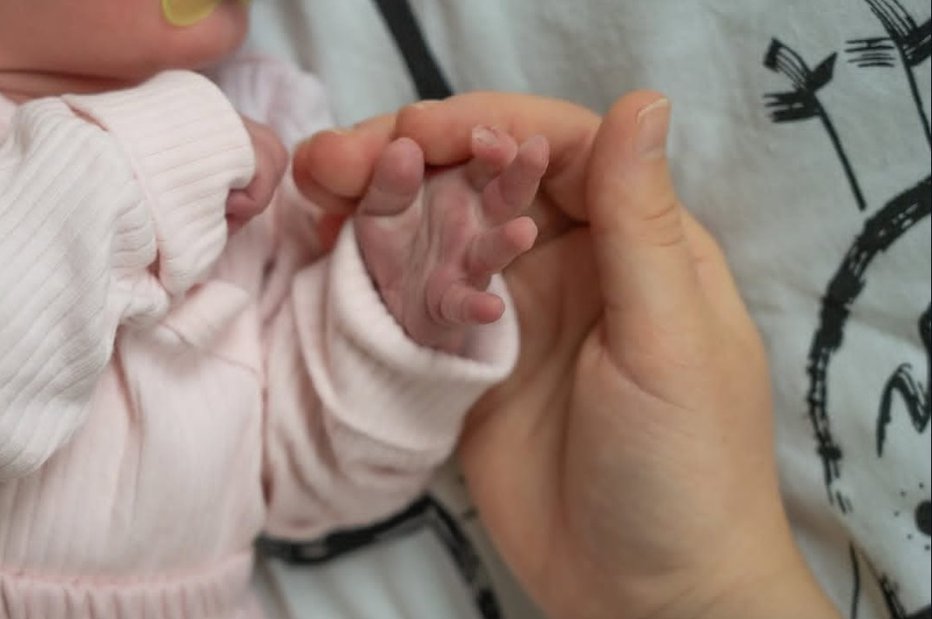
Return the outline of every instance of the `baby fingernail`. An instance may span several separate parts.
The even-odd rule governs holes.
[[[499,136],[496,130],[487,126],[477,126],[472,131],[472,140],[483,145],[490,146],[496,145],[499,141]]]
[[[647,161],[663,158],[666,152],[666,144],[670,118],[670,103],[668,99],[662,98],[646,106],[639,111],[636,118],[637,127],[636,146],[637,153],[640,159]]]

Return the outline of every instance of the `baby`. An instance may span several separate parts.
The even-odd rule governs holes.
[[[517,327],[497,272],[533,244],[537,228],[521,211],[529,204],[548,161],[547,143],[538,137],[520,145],[498,131],[478,129],[470,164],[425,175],[422,153],[413,142],[398,139],[385,150],[357,214],[326,253],[313,207],[301,200],[285,172],[288,146],[329,124],[321,86],[293,68],[263,59],[236,57],[212,71],[213,82],[192,70],[214,65],[238,47],[247,26],[247,6],[236,0],[2,0],[0,14],[0,618],[140,617],[253,617],[261,614],[248,590],[254,538],[261,532],[300,538],[378,518],[406,504],[452,450],[464,413],[481,393],[508,373],[517,355]]]

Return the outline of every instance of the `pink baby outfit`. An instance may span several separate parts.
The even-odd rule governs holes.
[[[463,358],[421,348],[408,339],[383,306],[361,260],[351,226],[345,227],[331,255],[316,252],[312,210],[286,181],[270,209],[228,240],[223,211],[229,190],[246,186],[254,173],[254,154],[238,114],[212,82],[191,72],[167,72],[134,89],[100,95],[40,99],[18,107],[0,97],[0,616],[4,619],[141,618],[227,618],[260,616],[248,588],[253,538],[263,531],[280,536],[311,537],[331,528],[371,520],[399,508],[422,488],[434,467],[450,454],[465,411],[484,390],[507,374],[517,355],[517,326],[511,307],[497,324],[475,329]],[[271,124],[291,144],[330,123],[319,83],[285,66],[260,59],[240,59],[214,76],[242,113]]]

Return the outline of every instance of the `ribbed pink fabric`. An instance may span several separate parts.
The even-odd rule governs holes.
[[[41,575],[34,577],[27,573],[3,577],[0,581],[0,598],[4,603],[0,616],[11,619],[63,619],[73,617],[92,617],[104,619],[135,619],[139,617],[167,617],[193,619],[220,617],[243,618],[260,616],[248,588],[252,563],[250,554],[241,554],[209,568],[188,574],[179,573],[175,578],[151,578],[135,581],[86,578],[57,578]]]
[[[408,340],[381,303],[362,262],[351,227],[344,230],[332,255],[317,256],[311,212],[287,181],[269,211],[227,240],[223,208],[229,189],[246,185],[255,169],[251,145],[235,110],[217,87],[196,73],[168,72],[139,87],[118,93],[37,100],[17,107],[0,97],[0,615],[16,619],[248,617],[259,614],[247,590],[253,538],[260,532],[303,537],[376,518],[400,507],[424,486],[433,468],[450,454],[465,411],[486,388],[509,372],[517,353],[517,325],[510,306],[503,321],[473,331],[467,359],[423,349]],[[320,84],[288,67],[264,59],[241,58],[213,75],[241,110],[274,126],[289,145],[330,123]]]

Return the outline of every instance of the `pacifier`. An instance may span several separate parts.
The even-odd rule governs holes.
[[[189,26],[201,21],[209,16],[223,0],[162,0],[162,7],[163,15],[170,24],[181,27]],[[238,0],[243,4],[249,4],[250,0]]]

